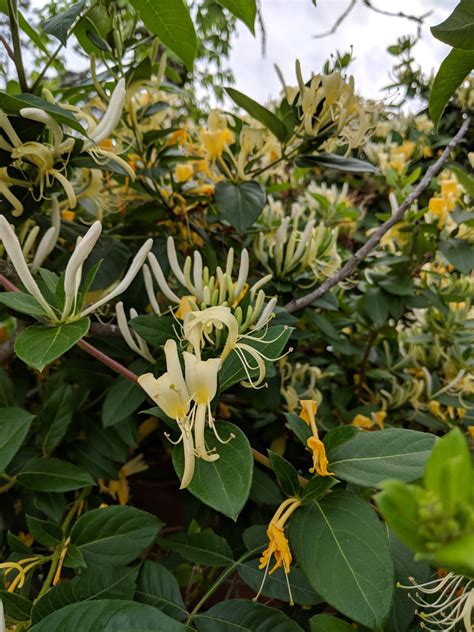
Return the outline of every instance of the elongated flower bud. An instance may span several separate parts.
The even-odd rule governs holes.
[[[44,298],[29,269],[23,255],[20,243],[14,231],[7,220],[4,216],[0,216],[0,236],[6,251],[21,281],[26,289],[38,302],[52,320],[57,321],[56,317],[51,307]]]
[[[35,274],[46,258],[51,253],[55,246],[60,232],[60,210],[57,197],[55,196],[52,200],[52,206],[51,217],[52,225],[44,234],[38,246],[32,263],[30,266],[31,273]]]
[[[92,251],[102,231],[102,226],[100,222],[96,221],[87,232],[77,245],[67,265],[65,273],[64,282],[65,301],[61,319],[64,320],[70,315],[71,309],[75,309],[75,305],[80,284],[82,265]]]
[[[126,94],[125,83],[125,79],[121,78],[118,82],[112,94],[108,107],[101,120],[94,130],[89,133],[89,138],[97,144],[108,138],[117,125],[122,114]]]
[[[235,296],[238,297],[243,289],[248,277],[249,267],[249,257],[247,249],[244,248],[241,253],[240,267],[238,276],[234,292]]]
[[[143,274],[145,287],[150,304],[155,314],[161,315],[161,311],[156,297],[153,285],[153,281],[149,266],[145,263],[142,270]]]
[[[90,306],[80,314],[81,316],[85,316],[94,311],[104,304],[112,300],[124,292],[128,288],[143,265],[153,245],[153,239],[149,238],[142,246],[135,256],[129,269],[120,283],[109,293]]]
[[[170,235],[167,241],[167,249],[168,259],[172,270],[176,278],[182,286],[186,287],[186,281],[183,273],[179,265],[174,240]]]
[[[181,299],[169,288],[161,268],[158,261],[156,257],[152,252],[148,256],[148,260],[155,278],[161,290],[166,297],[173,302],[179,304]]]

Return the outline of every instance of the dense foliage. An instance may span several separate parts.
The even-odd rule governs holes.
[[[473,317],[474,218],[470,112],[474,102],[472,33],[474,26],[472,2],[464,0],[432,34],[454,47],[433,82],[414,65],[415,41],[405,38],[388,48],[395,61],[394,83],[403,90],[404,102],[387,105],[360,97],[350,74],[350,55],[340,55],[313,75],[296,61],[294,78],[281,77],[282,93],[265,107],[232,87],[226,58],[237,19],[254,32],[258,8],[253,0],[196,1],[189,7],[181,0],[85,0],[47,4],[37,13],[6,0],[1,40],[8,57],[0,99],[0,452],[1,603],[0,630],[43,632],[181,631],[346,632],[354,628],[403,632],[425,626],[433,630],[470,630],[474,598],[474,476],[470,451],[474,440]],[[90,64],[90,72],[75,72],[64,53],[64,45]],[[226,107],[205,111],[205,91],[211,87]],[[410,99],[423,103],[415,114]]]

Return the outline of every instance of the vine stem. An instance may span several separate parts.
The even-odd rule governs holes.
[[[17,0],[7,0],[7,4],[9,17],[13,48],[13,59],[17,72],[19,82],[22,92],[28,92],[28,86],[22,58],[21,44],[19,32]]]
[[[260,551],[264,545],[248,551],[226,569],[217,579],[204,595],[195,606],[189,615],[186,621],[186,625],[189,626],[201,608],[214,593],[231,574],[237,569],[240,564]]]
[[[402,219],[405,212],[429,185],[433,177],[439,173],[450,157],[450,153],[461,141],[467,132],[470,122],[469,116],[464,121],[459,130],[446,147],[438,160],[429,167],[421,180],[387,221],[380,225],[363,246],[357,250],[341,269],[338,273],[325,281],[318,287],[306,295],[291,301],[284,306],[285,310],[290,313],[309,305],[315,300],[323,296],[326,292],[349,276],[378,244],[385,233]]]

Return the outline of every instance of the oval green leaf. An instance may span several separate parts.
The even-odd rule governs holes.
[[[14,407],[0,408],[0,472],[4,472],[11,461],[21,446],[27,434],[34,416],[22,409]]]
[[[246,182],[239,184],[234,184],[229,182],[221,181],[215,186],[215,202],[219,211],[226,220],[235,228],[242,233],[253,224],[260,214],[264,206],[266,197],[265,192],[259,183],[255,182]]]
[[[196,465],[193,479],[187,489],[201,501],[232,519],[236,520],[247,500],[250,492],[253,470],[253,460],[250,444],[245,434],[236,425],[226,422],[217,422],[217,429],[221,438],[225,440],[233,433],[235,437],[225,444],[221,444],[210,429],[206,429],[205,438],[209,449],[215,448],[220,458],[213,462],[208,462],[196,458]],[[184,460],[182,444],[173,449],[173,463],[177,474],[181,479],[184,469]]]
[[[297,560],[315,591],[319,594],[332,606],[352,619],[372,629],[381,627],[390,611],[394,586],[393,579],[393,566],[386,533],[381,523],[368,504],[355,494],[343,490],[337,491],[318,501],[312,501],[299,509],[291,520],[289,530],[290,544]]]
[[[302,632],[302,628],[280,611],[249,600],[237,599],[232,599],[217,604],[206,612],[196,617],[195,622],[199,632],[254,632]]]
[[[85,469],[56,458],[51,458],[45,459],[38,458],[28,461],[22,468],[17,477],[18,482],[29,489],[34,491],[49,492],[64,492],[79,489],[90,485],[94,485],[94,481]]]

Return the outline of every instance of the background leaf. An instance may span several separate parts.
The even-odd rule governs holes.
[[[29,461],[23,466],[17,477],[19,483],[31,490],[46,492],[62,492],[76,490],[94,484],[94,480],[90,476],[87,471],[80,467],[56,458],[51,458],[45,459],[37,458]]]
[[[178,583],[173,574],[166,568],[160,564],[149,560],[145,560],[140,569],[137,582],[137,586],[134,599],[139,602],[148,604],[160,610],[169,616],[179,620],[183,620],[188,616]]]
[[[255,35],[255,20],[257,11],[256,0],[218,0],[219,4],[226,8],[236,17],[244,22],[249,28],[253,35]]]
[[[274,134],[275,137],[282,143],[289,139],[290,133],[284,123],[273,113],[249,97],[234,88],[227,87],[225,90],[230,97],[238,106],[242,108]]]
[[[316,155],[300,156],[296,159],[295,163],[298,167],[305,168],[313,168],[319,166],[325,167],[329,169],[354,173],[377,173],[377,168],[369,162],[354,158],[341,156],[330,153],[321,152]]]
[[[148,30],[159,38],[161,42],[177,55],[184,62],[188,69],[192,69],[197,50],[197,40],[194,28],[188,9],[183,0],[161,0],[157,3],[153,0],[130,0],[133,7],[140,12],[140,16]]]
[[[465,51],[453,49],[443,61],[440,66],[433,82],[429,98],[429,114],[436,126],[437,125],[449,100],[474,67],[474,51]]]
[[[113,506],[106,508],[92,510],[83,515],[74,526],[71,533],[71,543],[78,547],[87,563],[98,565],[102,564],[115,565],[127,564],[135,559],[147,549],[154,541],[163,524],[158,518],[144,511],[128,506]]]
[[[302,628],[290,619],[282,612],[255,602],[241,599],[232,599],[217,604],[204,613],[195,618],[195,622],[199,632],[236,632],[236,628],[242,632],[302,632]]]
[[[461,0],[446,20],[438,25],[431,27],[431,33],[439,40],[457,49],[470,50],[474,50],[474,5],[472,0]]]
[[[14,407],[0,408],[0,472],[4,472],[11,461],[23,443],[27,434],[34,416],[22,409]]]
[[[238,184],[234,184],[226,181],[217,182],[215,189],[215,202],[219,211],[226,220],[235,228],[242,233],[253,224],[260,214],[264,206],[266,198],[265,191],[259,183],[250,181]]]

